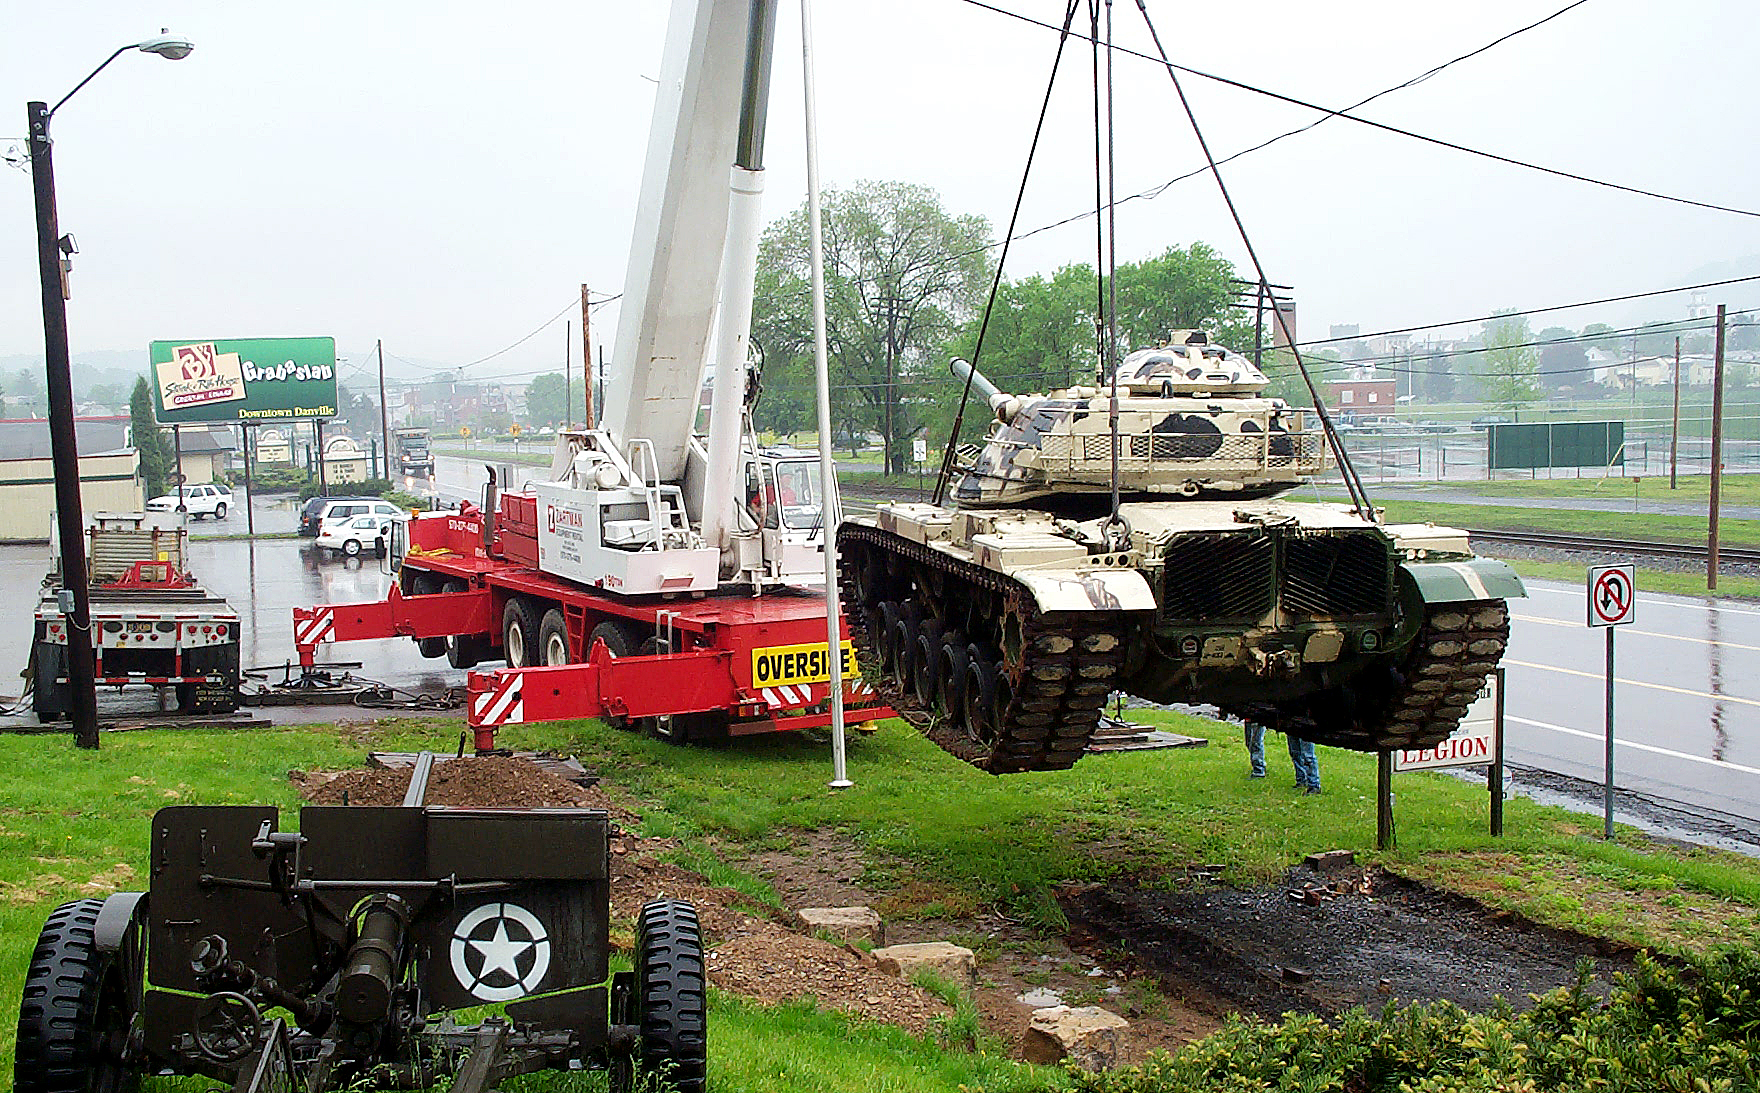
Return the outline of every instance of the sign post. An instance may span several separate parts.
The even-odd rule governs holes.
[[[1591,567],[1587,574],[1587,625],[1602,628],[1606,632],[1604,838],[1613,839],[1614,779],[1614,712],[1615,628],[1635,621],[1635,566],[1629,564]]]
[[[1490,830],[1493,836],[1502,835],[1502,788],[1504,671],[1501,667],[1488,676],[1472,703],[1465,711],[1455,733],[1434,747],[1418,750],[1400,750],[1382,753],[1383,777],[1390,783],[1392,772],[1459,767],[1491,767],[1487,780],[1491,791]],[[1382,788],[1378,795],[1389,802],[1384,808],[1388,815],[1385,825],[1378,819],[1378,848],[1382,848],[1380,830],[1382,826],[1391,827],[1391,794]]]

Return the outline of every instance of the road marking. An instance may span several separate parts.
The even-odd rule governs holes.
[[[1615,682],[1622,685],[1649,689],[1687,696],[1760,707],[1760,700],[1727,695],[1723,695],[1616,677]],[[1561,667],[1506,659],[1505,664],[1599,680],[1605,680],[1605,674]]]
[[[1616,744],[1621,747],[1712,766],[1725,770],[1748,774],[1760,775],[1760,769],[1739,764],[1689,754],[1661,747],[1626,740],[1615,736]],[[1506,714],[1506,721],[1599,741],[1605,741],[1605,733],[1580,730]]]
[[[1639,594],[1638,602],[1655,606],[1735,614],[1760,615],[1760,609],[1728,605],[1727,600],[1709,604],[1697,602],[1696,597],[1681,595],[1658,595],[1650,596]],[[1580,600],[1583,594],[1581,586],[1573,586],[1567,589],[1546,586],[1537,583],[1529,584],[1524,584],[1532,591],[1567,596]]]
[[[1718,641],[1681,635],[1626,629],[1624,633],[1631,636],[1644,636],[1672,640],[1678,640],[1711,646],[1748,651],[1760,651],[1760,646],[1727,641]],[[1579,621],[1572,621],[1525,615],[1512,615],[1511,618],[1520,621],[1583,630],[1585,626]]]

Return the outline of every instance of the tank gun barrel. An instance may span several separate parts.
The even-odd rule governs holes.
[[[988,404],[994,406],[996,398],[1003,393],[969,362],[959,358],[953,358],[950,363],[950,368],[954,376],[963,383],[970,376],[972,385],[982,396]]]

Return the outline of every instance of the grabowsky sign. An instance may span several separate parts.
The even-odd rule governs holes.
[[[334,417],[338,403],[334,338],[325,337],[300,338],[158,341],[150,343],[157,417],[163,425],[206,422],[258,422]]]

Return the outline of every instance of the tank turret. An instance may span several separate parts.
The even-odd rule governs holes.
[[[1284,491],[1320,473],[1326,464],[1323,432],[1309,426],[1313,414],[1263,394],[1270,381],[1246,357],[1213,343],[1200,331],[1177,331],[1166,345],[1131,352],[1119,365],[1113,386],[1077,386],[1041,394],[1013,395],[1001,391],[980,373],[971,375],[972,386],[988,403],[997,418],[984,442],[960,465],[952,496],[962,504],[1015,505],[1058,496],[1068,508],[1091,507],[1110,492],[1113,473],[1113,432],[1110,417],[1114,389],[1118,400],[1118,477],[1122,494],[1255,498]],[[954,360],[953,374],[962,381],[974,371],[969,362]]]

